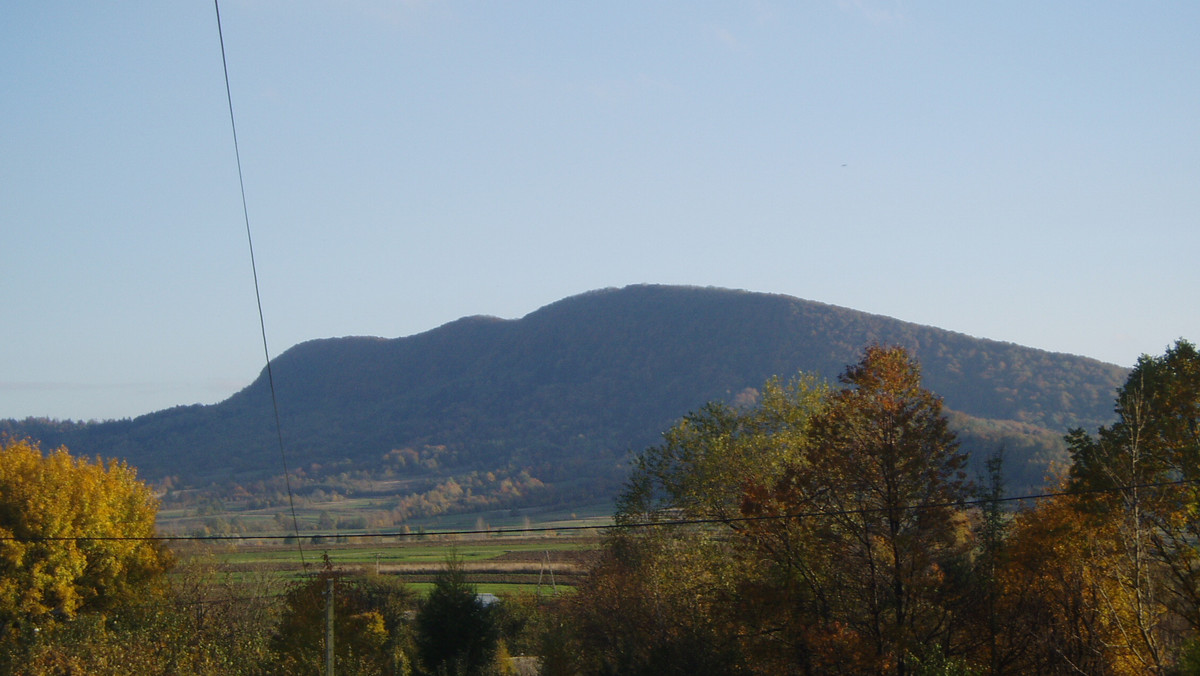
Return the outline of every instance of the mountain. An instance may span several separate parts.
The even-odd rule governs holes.
[[[1061,435],[1070,427],[1094,428],[1111,420],[1113,395],[1127,373],[1123,368],[1086,358],[1031,349],[786,296],[711,288],[636,286],[590,292],[554,303],[516,320],[470,316],[417,335],[393,339],[354,337],[315,340],[292,347],[272,362],[287,462],[309,478],[351,473],[440,478],[483,472],[557,488],[559,498],[573,490],[608,498],[622,479],[629,452],[651,446],[676,419],[712,400],[730,401],[772,377],[811,372],[833,381],[846,365],[858,361],[863,347],[875,342],[905,346],[921,361],[925,386],[943,397],[966,450],[978,456],[1005,445],[1010,455],[1009,477],[1024,485],[1040,482],[1048,462],[1063,457]],[[152,480],[174,474],[182,485],[251,480],[281,473],[281,459],[266,371],[251,385],[219,404],[178,407],[127,420],[85,424],[32,419],[0,422],[0,432],[39,439],[46,446],[66,445],[76,454],[123,458]]]

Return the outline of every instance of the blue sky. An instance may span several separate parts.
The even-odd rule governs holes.
[[[341,335],[409,336],[472,313],[517,318],[555,300],[596,288],[641,283],[709,285],[792,295],[984,337],[1128,365],[1182,337],[1200,341],[1200,4],[1187,2],[930,3],[834,0],[803,2],[433,2],[224,0],[221,13],[271,354],[305,340]],[[0,5],[0,223],[3,233],[0,417],[112,418],[225,398],[255,378],[264,363],[213,8],[211,2],[19,2]]]

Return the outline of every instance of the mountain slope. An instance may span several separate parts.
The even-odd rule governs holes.
[[[922,363],[925,385],[943,397],[974,446],[1004,444],[1022,451],[1017,463],[1036,475],[1056,452],[1050,445],[1071,425],[1092,428],[1110,419],[1112,398],[1126,371],[1091,359],[1030,349],[785,296],[707,288],[639,286],[591,292],[556,302],[515,321],[471,316],[418,335],[397,339],[343,338],[309,341],[284,352],[273,363],[286,450],[291,466],[317,472],[378,469],[392,449],[435,447],[438,467],[448,473],[501,467],[526,468],[548,483],[593,476],[609,487],[620,478],[627,453],[657,442],[658,434],[679,417],[713,399],[729,400],[745,389],[759,387],[769,376],[811,372],[833,380],[872,341],[907,346]],[[77,453],[125,458],[150,478],[179,474],[186,483],[280,473],[279,452],[265,375],[218,405],[174,408],[129,420],[83,425],[39,421],[6,421],[0,429],[55,445],[65,443]]]

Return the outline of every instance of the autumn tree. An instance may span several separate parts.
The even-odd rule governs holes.
[[[1137,628],[1137,594],[1132,592],[1120,572],[1124,567],[1117,520],[1093,518],[1080,496],[1062,492],[1066,483],[1058,485],[1058,493],[1019,512],[1012,523],[1012,533],[1006,545],[1006,556],[997,573],[1001,589],[997,612],[1004,619],[998,646],[1012,673],[1065,674],[1141,674],[1158,672],[1134,638]]]
[[[615,533],[606,543],[598,561],[572,600],[574,626],[584,656],[582,674],[712,676],[752,673],[743,657],[743,635],[747,628],[737,592],[738,582],[753,573],[740,565],[744,560],[714,546],[718,536],[705,528],[677,528]]]
[[[773,484],[748,489],[742,511],[752,520],[749,534],[759,551],[775,566],[787,598],[779,619],[788,659],[812,673],[912,673],[914,658],[944,663],[958,651],[954,626],[958,578],[969,543],[965,513],[959,506],[970,496],[963,472],[965,461],[943,415],[940,399],[920,386],[920,368],[902,348],[878,346],[867,347],[860,362],[848,368],[840,378],[844,387],[831,395],[826,409],[813,419],[807,452]]]
[[[160,594],[105,612],[84,612],[69,621],[38,625],[35,639],[14,652],[0,668],[0,674],[26,675],[57,674],[86,674],[90,676],[110,676],[184,674],[199,676],[256,676],[280,672],[268,665],[268,642],[277,622],[275,588],[272,578],[225,571],[209,556],[197,558],[186,557],[170,573]]]
[[[745,409],[712,403],[667,432],[663,443],[638,457],[630,482],[618,505],[617,524],[628,526],[611,536],[580,597],[580,641],[591,658],[587,673],[911,673],[932,669],[952,670],[964,664],[955,613],[963,604],[970,534],[963,504],[971,490],[962,473],[965,462],[942,414],[940,400],[920,386],[920,370],[903,349],[874,346],[841,377],[845,387],[833,393],[810,379],[768,383],[758,405]],[[661,524],[651,529],[637,527],[642,521]]]
[[[920,368],[903,349],[873,345],[842,376],[838,391],[769,385],[758,406],[745,409],[713,403],[666,432],[664,443],[639,455],[616,517],[617,525],[574,603],[574,644],[583,648],[582,673],[912,674],[991,673],[1091,674],[1200,673],[1200,418],[1200,355],[1192,344],[1180,340],[1161,357],[1142,357],[1117,395],[1116,421],[1093,435],[1074,429],[1066,439],[1074,462],[1051,495],[1034,497],[1013,515],[998,507],[1006,500],[999,457],[987,461],[987,487],[976,493],[963,474],[965,463],[936,396],[920,386]]]
[[[586,657],[585,673],[640,674],[748,674],[750,667],[742,655],[746,636],[757,631],[748,621],[740,590],[759,568],[737,533],[741,530],[740,505],[746,483],[771,483],[802,453],[810,420],[821,405],[827,389],[811,377],[801,376],[785,382],[772,378],[751,405],[735,406],[716,401],[683,418],[663,435],[663,442],[642,452],[635,460],[630,479],[618,501],[616,523],[632,526],[610,534],[600,557],[573,604],[577,633]],[[646,522],[659,524],[653,528],[638,527]]]
[[[1194,522],[1197,506],[1197,429],[1200,383],[1200,359],[1192,345],[1182,340],[1160,357],[1143,356],[1117,394],[1114,423],[1100,428],[1095,436],[1076,428],[1067,437],[1073,463],[1056,486],[1058,494],[1038,500],[1016,514],[999,569],[1000,593],[997,612],[1005,619],[1000,648],[1012,660],[1011,667],[1023,673],[1158,674],[1193,673],[1186,668],[1196,632],[1197,528]]]
[[[323,673],[326,604],[334,603],[334,647],[335,669],[338,673],[371,674],[401,673],[401,667],[408,665],[407,638],[404,626],[404,615],[414,606],[413,595],[401,584],[376,576],[351,575],[334,567],[326,556],[324,568],[318,573],[292,584],[285,595],[282,615],[271,642],[274,657],[273,671],[280,673],[317,675]],[[327,593],[331,585],[333,590],[332,600]]]
[[[731,527],[737,528],[743,489],[749,484],[771,484],[803,453],[812,418],[823,405],[829,388],[812,376],[800,375],[785,382],[777,378],[768,379],[753,406],[737,407],[721,402],[712,402],[684,418],[663,434],[663,442],[642,452],[634,459],[632,473],[618,501],[616,519],[618,523],[680,517],[726,520]]]
[[[1095,533],[1107,533],[1109,555],[1096,575],[1110,577],[1113,590],[1105,597],[1106,619],[1121,631],[1114,640],[1135,659],[1139,670],[1159,673],[1170,666],[1186,633],[1200,631],[1200,524],[1195,517],[1200,508],[1200,355],[1193,344],[1180,340],[1160,357],[1143,355],[1116,396],[1116,421],[1092,436],[1077,428],[1067,438],[1072,457],[1069,486],[1078,496],[1079,518],[1087,520]]]
[[[44,455],[32,442],[8,440],[0,448],[0,636],[24,622],[41,623],[56,618],[71,618],[83,611],[110,608],[127,601],[136,588],[159,577],[171,565],[171,554],[153,538],[158,503],[149,488],[137,479],[134,469],[117,461],[102,462],[72,457],[64,447]]]

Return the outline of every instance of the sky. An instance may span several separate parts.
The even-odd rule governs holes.
[[[651,283],[713,286],[790,295],[974,335],[1128,366],[1182,338],[1200,339],[1200,2],[925,2],[854,0],[715,2],[441,2],[430,0],[223,0],[220,15],[267,341],[272,357],[305,340],[347,335],[408,336],[470,314],[517,318],[559,299],[599,288]],[[109,419],[225,399],[255,379],[265,362],[214,4],[201,1],[16,0],[0,4],[0,418]]]

